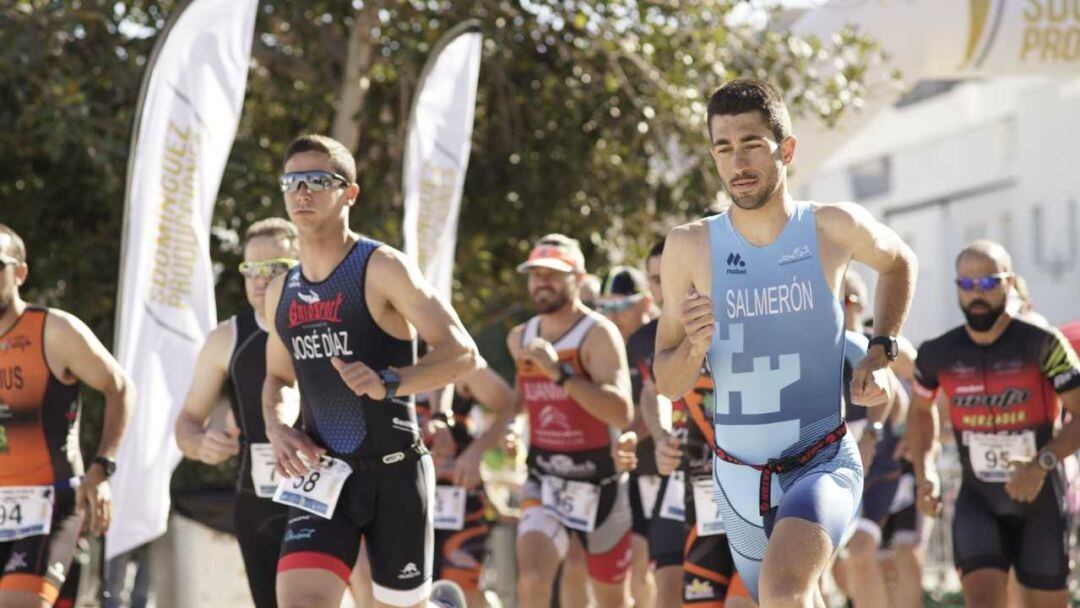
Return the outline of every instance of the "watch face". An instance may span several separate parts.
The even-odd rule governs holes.
[[[1050,470],[1056,467],[1058,458],[1051,451],[1044,451],[1038,455],[1038,463],[1042,469]]]

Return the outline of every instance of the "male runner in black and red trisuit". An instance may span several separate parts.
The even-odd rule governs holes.
[[[105,534],[112,516],[112,502],[108,479],[116,468],[114,457],[133,406],[134,390],[124,371],[84,323],[69,313],[25,303],[19,293],[29,274],[25,244],[15,231],[0,223],[0,571],[0,606],[11,608],[54,606],[68,575],[79,534],[87,518],[94,535]],[[85,472],[78,446],[79,382],[104,394],[105,416],[97,454]]]
[[[939,391],[945,393],[964,472],[953,519],[954,562],[960,572],[967,606],[1005,606],[1007,572],[1014,568],[1026,607],[1068,606],[1069,528],[1064,502],[1064,480],[1059,462],[1080,449],[1080,360],[1061,332],[1011,317],[1005,306],[1013,271],[1010,255],[1001,245],[988,241],[975,241],[961,252],[956,261],[956,282],[965,324],[921,345],[916,364],[916,395],[908,431],[918,483],[919,508],[932,515],[941,509],[940,484],[933,458],[938,426],[935,399]],[[1062,427],[1062,406],[1074,416]]]
[[[642,377],[641,411],[650,432],[656,437],[654,457],[659,475],[663,475],[651,515],[649,537],[650,555],[656,566],[657,605],[663,607],[721,608],[752,605],[749,595],[737,574],[723,523],[711,495],[713,439],[714,390],[712,376],[704,369],[691,391],[673,403],[657,394],[652,369],[658,323],[655,319],[631,337],[628,350]],[[664,244],[662,239],[650,251],[646,264],[649,289],[656,302],[662,305],[663,297],[660,280],[660,270]]]
[[[251,594],[257,608],[276,607],[275,586],[277,563],[284,534],[288,507],[271,501],[278,482],[274,469],[275,463],[263,421],[261,394],[266,374],[266,340],[265,292],[270,281],[298,264],[298,233],[295,226],[282,218],[270,218],[253,223],[245,233],[244,258],[239,269],[244,278],[248,307],[220,324],[208,335],[196,362],[192,384],[176,424],[177,443],[186,457],[212,465],[220,464],[238,453],[241,461],[234,512],[234,523]],[[223,391],[227,395],[237,427],[221,430],[207,428],[207,423]]]
[[[630,578],[630,590],[636,608],[651,608],[656,605],[656,581],[651,568],[648,541],[652,509],[656,499],[660,481],[654,457],[654,448],[648,429],[640,419],[640,401],[642,386],[641,364],[647,355],[651,361],[652,341],[639,339],[635,345],[631,339],[658,314],[643,274],[635,268],[624,266],[615,266],[607,273],[595,308],[616,325],[627,344],[627,354],[631,383],[632,398],[635,405],[635,419],[631,428],[638,436],[636,469],[629,476],[629,494],[632,517],[632,558]]]
[[[473,342],[452,308],[435,293],[413,261],[391,247],[350,231],[349,214],[359,195],[354,157],[341,143],[320,135],[297,137],[286,149],[281,185],[288,214],[300,232],[300,265],[271,282],[266,298],[268,325],[267,376],[263,394],[266,429],[280,473],[291,478],[279,485],[274,499],[292,505],[278,567],[277,594],[279,606],[339,606],[363,538],[369,555],[376,605],[426,606],[432,593],[434,469],[422,442],[411,395],[444,387],[482,364]],[[283,399],[283,388],[299,383],[303,431],[292,428]],[[418,336],[432,347],[417,363],[414,343]]]

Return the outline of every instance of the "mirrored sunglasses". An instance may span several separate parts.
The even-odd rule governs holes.
[[[999,286],[1003,280],[1012,274],[1007,272],[1001,272],[976,278],[964,277],[959,277],[955,279],[955,283],[962,291],[969,292],[977,289],[980,291],[989,291]]]
[[[333,172],[318,170],[314,171],[292,172],[282,174],[279,178],[279,184],[282,192],[295,192],[303,183],[309,192],[320,192],[335,187],[335,184],[348,185],[349,181],[345,177]]]
[[[628,310],[638,303],[644,296],[644,294],[636,294],[623,299],[603,301],[597,301],[595,310],[603,314],[616,314]]]

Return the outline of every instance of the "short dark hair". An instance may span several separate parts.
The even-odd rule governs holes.
[[[13,257],[21,264],[25,264],[27,255],[24,242],[20,236],[11,228],[4,224],[0,223],[0,235],[6,235],[10,237],[5,251],[0,251],[0,253],[4,253]]]
[[[661,237],[658,241],[653,244],[648,254],[647,259],[662,256],[666,240],[666,237]]]
[[[768,82],[756,79],[738,79],[727,82],[715,91],[710,98],[707,107],[707,127],[711,136],[711,122],[713,117],[719,115],[736,115],[755,111],[761,114],[778,142],[790,136],[792,132],[790,115],[780,92]]]
[[[287,147],[284,155],[283,166],[294,155],[311,151],[324,153],[330,157],[331,165],[334,171],[345,177],[351,184],[356,182],[356,166],[355,159],[350,151],[342,144],[336,140],[327,136],[316,134],[306,134],[295,138]]]
[[[298,244],[299,232],[295,225],[291,222],[282,218],[272,217],[257,221],[249,226],[245,232],[244,239],[244,244],[245,248],[252,239],[260,237],[277,237],[289,241],[289,247],[294,253],[298,251]]]

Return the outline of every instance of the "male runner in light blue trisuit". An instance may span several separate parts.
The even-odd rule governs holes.
[[[837,296],[847,264],[854,258],[879,272],[873,341],[853,374],[852,401],[869,406],[882,405],[889,399],[886,369],[896,354],[896,342],[914,289],[916,260],[907,245],[858,205],[797,202],[786,191],[786,167],[793,159],[796,143],[780,93],[762,81],[738,80],[722,86],[709,101],[708,118],[712,155],[732,205],[730,211],[676,228],[669,234],[662,265],[664,307],[658,331],[655,368],[660,393],[674,399],[690,388],[707,354],[716,386],[716,493],[738,569],[754,596],[767,606],[825,606],[815,583],[858,514],[863,474],[853,437],[848,436],[841,415],[841,385],[844,350],[844,315]]]

